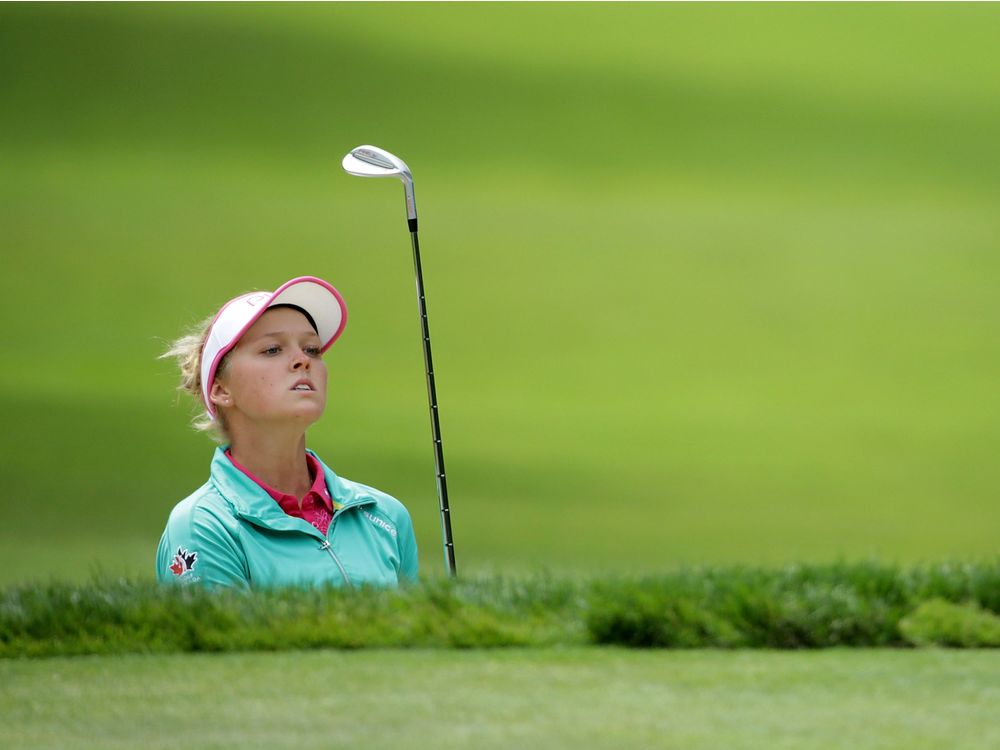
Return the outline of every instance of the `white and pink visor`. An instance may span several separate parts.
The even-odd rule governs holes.
[[[285,283],[274,292],[252,292],[233,299],[226,303],[215,317],[205,341],[201,357],[201,377],[202,395],[207,411],[212,418],[216,418],[216,411],[209,396],[218,367],[224,356],[235,347],[246,331],[270,308],[277,305],[293,305],[305,311],[312,317],[322,344],[321,351],[325,352],[341,334],[346,324],[347,309],[342,297],[332,285],[316,277],[306,276],[295,278]]]

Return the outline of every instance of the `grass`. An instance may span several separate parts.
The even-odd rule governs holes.
[[[158,748],[344,748],[364,746],[401,748],[610,748],[633,747],[701,749],[850,748],[861,750],[986,750],[1000,743],[994,708],[1000,698],[1000,652],[920,651],[722,652],[637,652],[612,649],[516,650],[497,651],[395,651],[60,658],[32,661],[0,661],[0,710],[4,714],[4,750]]]
[[[400,590],[265,590],[250,594],[185,587],[161,587],[146,581],[100,581],[82,586],[63,584],[13,587],[0,594],[0,657],[210,651],[270,651],[291,649],[566,647],[593,644],[667,648],[809,648],[932,645],[975,647],[1000,645],[1000,566],[947,564],[904,569],[868,564],[828,566],[796,566],[785,569],[709,568],[640,579],[483,578],[453,582],[438,579]]]
[[[358,747],[996,748],[996,651],[630,652],[579,646],[595,631],[635,644],[684,645],[708,636],[728,645],[759,632],[737,607],[745,577],[695,578],[712,596],[694,593],[683,577],[694,566],[802,566],[874,558],[893,566],[958,557],[986,569],[996,554],[998,405],[999,252],[995,7],[988,4],[848,5],[467,4],[246,6],[0,4],[0,314],[9,326],[2,384],[0,574],[7,617],[17,596],[35,596],[38,652],[71,641],[83,601],[106,650],[129,631],[105,616],[160,611],[159,629],[132,632],[142,646],[187,647],[167,642],[181,619],[147,587],[102,587],[91,582],[150,576],[155,544],[171,506],[204,480],[211,448],[186,430],[186,409],[173,403],[173,373],[155,358],[166,340],[229,296],[307,272],[330,278],[347,297],[352,320],[331,355],[331,407],[309,442],[338,472],[395,494],[412,509],[426,573],[442,568],[409,256],[398,188],[353,181],[338,172],[342,153],[371,141],[402,154],[417,174],[422,246],[459,562],[466,587],[436,600],[481,618],[451,622],[426,589],[412,600],[358,599],[337,637],[383,639],[436,616],[438,643],[477,632],[568,644],[539,650],[307,652],[0,659],[1,748]],[[998,608],[952,573],[924,579],[923,602],[892,572],[874,590],[822,578],[768,577],[762,601],[790,645],[857,637],[861,621],[917,643],[990,641]],[[528,581],[542,567],[581,583],[619,579],[602,593],[604,620],[548,598],[541,612],[476,586],[493,572]],[[267,637],[268,608],[244,605],[258,639]]]

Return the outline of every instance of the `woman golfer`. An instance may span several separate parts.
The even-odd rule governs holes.
[[[409,513],[399,501],[377,490],[339,477],[306,447],[305,431],[323,415],[327,397],[327,370],[322,356],[344,330],[347,310],[339,293],[328,283],[312,276],[289,280],[274,292],[248,293],[229,301],[199,332],[178,339],[166,354],[179,360],[183,388],[203,401],[205,412],[196,427],[213,430],[223,443],[214,453],[208,482],[172,510],[157,551],[157,578],[162,582],[200,582],[211,586],[266,587],[289,585],[392,585],[417,578],[417,549]]]

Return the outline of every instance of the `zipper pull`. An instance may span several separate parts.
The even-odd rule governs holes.
[[[345,582],[348,588],[353,589],[354,587],[342,563],[332,549],[329,541],[325,540],[323,544],[319,549],[321,551],[327,551],[333,561],[336,565],[342,575]]]

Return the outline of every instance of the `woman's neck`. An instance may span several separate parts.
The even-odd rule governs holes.
[[[305,437],[302,433],[296,438],[281,437],[271,434],[262,434],[234,436],[229,450],[233,458],[271,488],[301,498],[308,492],[312,484],[309,474],[305,451]]]

